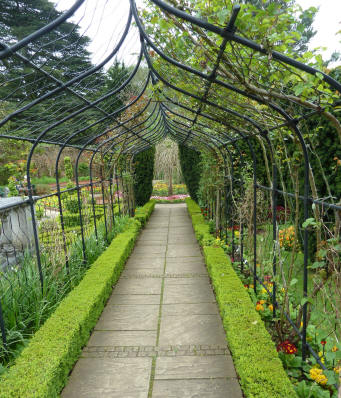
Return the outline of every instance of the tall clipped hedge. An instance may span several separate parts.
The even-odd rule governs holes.
[[[198,200],[197,194],[201,175],[200,153],[188,147],[183,145],[179,145],[179,154],[181,167],[184,179],[187,186],[188,191],[192,199],[196,201]]]
[[[153,188],[152,184],[154,169],[155,147],[153,147],[136,155],[134,159],[134,170],[135,174],[134,179],[134,191],[135,201],[137,206],[142,206],[146,204],[149,200],[152,193]]]

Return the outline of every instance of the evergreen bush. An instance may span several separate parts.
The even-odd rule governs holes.
[[[134,159],[134,167],[135,171],[134,182],[134,191],[135,201],[137,206],[143,206],[148,202],[153,190],[152,182],[153,178],[154,170],[155,146],[151,148],[136,155]]]
[[[200,153],[190,148],[183,145],[179,145],[179,154],[181,167],[183,176],[189,193],[192,199],[196,201],[198,200],[197,193],[198,192],[201,173],[200,157]]]

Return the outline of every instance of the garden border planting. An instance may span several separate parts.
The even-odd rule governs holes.
[[[30,341],[29,345],[22,351],[16,362],[2,378],[0,396],[2,398],[18,397],[47,398],[58,397],[67,380],[70,371],[81,353],[81,349],[89,339],[90,333],[97,321],[112,290],[112,286],[117,282],[124,265],[133,248],[141,226],[145,224],[155,206],[155,201],[150,201],[142,208],[137,210],[135,218],[129,220],[127,229],[115,237],[107,249],[93,264],[77,287],[71,291],[41,328],[37,331]]]
[[[228,343],[243,392],[247,398],[293,398],[297,396],[279,358],[274,344],[251,300],[242,283],[233,268],[230,259],[222,248],[212,246],[214,239],[209,232],[209,227],[201,213],[200,207],[191,199],[187,199],[186,202],[196,236],[203,249],[206,264],[214,288]]]

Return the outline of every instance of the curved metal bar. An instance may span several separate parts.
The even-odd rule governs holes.
[[[29,59],[18,53],[14,53],[13,55],[24,63],[28,65],[32,68],[39,72],[59,85],[61,86],[65,83],[62,80],[58,79],[33,63]],[[70,87],[67,87],[64,89],[77,97],[87,104],[90,105],[90,104],[95,105],[96,100],[92,103],[88,100],[82,95],[78,93]],[[100,112],[105,115],[109,114],[104,110],[103,109],[96,106],[92,106],[94,108]],[[137,64],[139,65],[141,60],[142,54],[142,47],[140,50],[140,57],[139,55],[138,60]],[[0,42],[0,47],[9,48],[6,44]],[[134,71],[133,73],[132,71],[131,75],[135,75]],[[120,90],[123,88],[121,84],[120,89]],[[109,93],[106,94],[109,95]]]
[[[316,73],[320,73],[323,75],[323,79],[332,87],[341,92],[341,84],[323,72],[319,70],[304,64],[283,54],[276,51],[269,51],[262,46],[248,39],[235,35],[234,32],[228,31],[219,27],[192,16],[183,11],[169,5],[161,0],[150,0],[155,4],[165,11],[170,13],[193,24],[201,27],[228,39],[234,41],[265,55],[271,55],[275,59],[283,62],[312,75],[316,75]],[[238,6],[234,6],[233,13],[235,13]]]
[[[88,145],[100,137],[107,133],[107,132],[102,133],[92,138],[86,142],[80,150],[76,159],[75,170],[75,177],[77,193],[79,212],[80,223],[81,229],[81,236],[83,252],[83,258],[85,262],[86,260],[86,253],[85,240],[83,228],[83,222],[82,215],[81,202],[79,186],[79,181],[78,168],[80,157]],[[149,75],[145,85],[145,86],[139,96],[134,99],[129,106],[136,102],[140,99],[144,92],[148,84],[149,80]],[[125,124],[120,122],[121,126]],[[118,125],[116,128],[119,127]],[[77,134],[79,133],[78,131]]]

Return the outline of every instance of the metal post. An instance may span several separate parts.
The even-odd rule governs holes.
[[[277,168],[274,157],[273,159],[273,168],[272,191],[272,213],[273,243],[273,272],[274,278],[276,277],[277,269],[276,243],[277,239],[277,172]],[[273,318],[277,317],[276,316],[276,292],[277,286],[275,280],[273,282],[272,300],[273,308]]]

